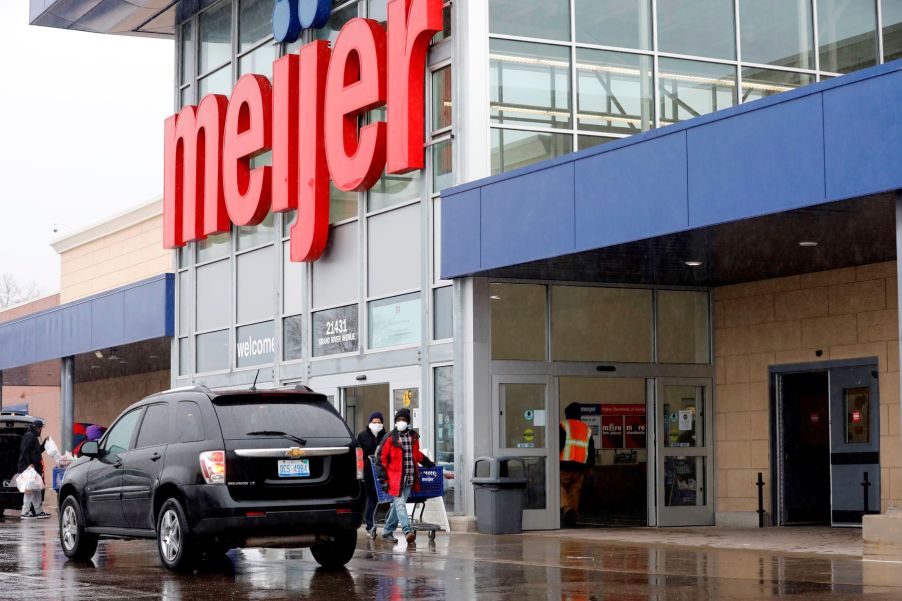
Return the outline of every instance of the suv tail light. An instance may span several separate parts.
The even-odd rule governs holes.
[[[356,450],[356,458],[357,480],[364,480],[364,453],[363,449],[358,447]]]
[[[199,456],[200,464],[203,476],[207,484],[224,484],[226,481],[225,452],[220,449],[215,451],[208,451],[202,452]]]

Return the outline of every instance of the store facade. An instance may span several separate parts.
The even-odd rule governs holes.
[[[660,234],[641,226],[660,210],[652,200],[686,182],[668,161],[686,152],[663,133],[681,122],[902,57],[902,9],[892,0],[772,2],[721,2],[460,0],[442,3],[443,26],[430,45],[426,62],[423,168],[404,174],[386,174],[366,191],[330,190],[328,246],[316,262],[291,262],[292,211],[269,213],[259,225],[238,227],[188,243],[176,252],[177,312],[172,384],[200,383],[225,387],[305,384],[330,396],[356,431],[371,411],[412,407],[427,447],[455,478],[445,504],[452,514],[474,515],[468,476],[474,457],[485,454],[519,454],[529,465],[527,528],[558,528],[557,423],[565,406],[575,401],[597,433],[598,469],[583,512],[586,524],[683,524],[742,523],[754,516],[755,487],[747,481],[763,469],[768,497],[773,495],[769,401],[759,398],[770,377],[748,367],[760,354],[777,353],[762,343],[756,353],[723,352],[723,336],[744,336],[748,318],[724,318],[719,308],[752,314],[757,297],[720,284],[770,280],[766,274],[752,271],[730,281],[695,277],[682,256],[677,261],[688,274],[675,278],[633,277],[677,251],[662,241],[603,256],[579,254],[614,244],[601,238],[578,250],[560,242],[567,234],[554,217],[566,214],[572,176],[529,166],[646,133],[633,159],[664,179],[659,190],[642,186],[650,172],[637,171],[628,179],[609,160],[600,164],[609,179],[593,181],[594,189],[616,189],[621,221],[586,223],[601,232],[619,228],[639,240]],[[274,80],[274,61],[320,39],[336,44],[341,28],[358,16],[392,26],[386,0],[333,1],[326,25],[305,29],[297,42],[278,42],[273,35],[273,1],[182,2],[146,13],[143,20],[97,9],[62,23],[50,2],[33,0],[32,23],[94,31],[173,35],[177,43],[175,112],[212,94],[230,95],[242,75],[258,74]],[[501,191],[491,204],[468,204],[469,187]],[[751,180],[714,178],[726,191],[759,185]],[[747,132],[724,132],[710,143],[737,144]],[[256,154],[249,168],[272,165],[272,153]],[[836,264],[798,266],[797,274],[829,270]],[[362,125],[385,119],[384,107],[361,118]],[[896,256],[877,253],[862,265],[883,264]],[[529,171],[503,187],[504,174],[519,168]],[[878,366],[880,373],[899,371],[889,359]],[[723,438],[744,428],[756,438]],[[891,311],[886,276],[882,311]],[[730,395],[740,398],[738,409],[728,408]],[[471,183],[496,174],[499,182]]]

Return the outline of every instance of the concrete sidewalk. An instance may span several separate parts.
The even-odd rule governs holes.
[[[862,531],[858,528],[794,527],[752,529],[716,527],[687,527],[681,528],[601,528],[570,529],[544,532],[527,532],[521,537],[560,538],[591,542],[646,546],[659,545],[684,547],[767,551],[779,553],[795,553],[834,556],[863,557]]]

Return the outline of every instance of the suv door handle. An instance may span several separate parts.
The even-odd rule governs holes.
[[[123,464],[122,463],[121,459],[118,459],[111,465],[115,468],[121,468]]]
[[[160,452],[156,450],[150,457],[151,461],[155,461],[159,460],[162,456]]]

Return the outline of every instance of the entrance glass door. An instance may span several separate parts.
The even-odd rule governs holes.
[[[662,526],[697,525],[713,525],[714,519],[712,436],[711,385],[710,380],[661,378],[657,380],[656,421],[656,437],[658,484],[657,494],[658,524]]]
[[[493,450],[495,456],[514,456],[523,460],[526,470],[527,486],[523,517],[523,528],[529,530],[557,528],[559,523],[558,460],[558,442],[557,409],[553,407],[551,378],[542,376],[495,376],[493,380]]]
[[[861,525],[863,513],[880,513],[880,472],[879,453],[880,449],[879,398],[876,374],[877,365],[830,369],[830,451],[832,512],[831,521],[833,525]]]

